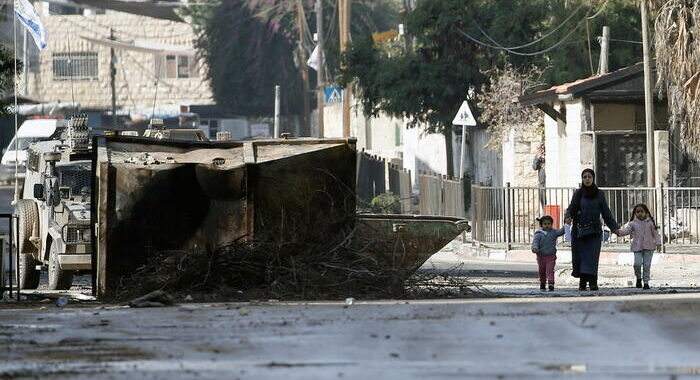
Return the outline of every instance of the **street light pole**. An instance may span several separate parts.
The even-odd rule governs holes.
[[[654,109],[652,89],[652,79],[651,62],[649,42],[648,20],[648,16],[646,0],[641,0],[641,11],[643,40],[644,78],[645,106],[646,132],[647,179],[647,187],[655,187],[655,163],[654,140]]]

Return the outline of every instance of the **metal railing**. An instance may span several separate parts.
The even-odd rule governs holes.
[[[566,212],[575,188],[559,187],[538,188],[534,187],[489,187],[473,185],[472,190],[473,218],[473,237],[475,241],[483,243],[504,243],[509,246],[516,244],[531,244],[534,232],[539,226],[535,219],[544,215],[553,216],[555,227],[562,226]],[[613,217],[621,226],[630,221],[634,205],[641,203],[646,204],[652,213],[662,234],[664,251],[667,247],[700,245],[700,188],[690,188],[662,187],[654,188],[643,187],[639,188],[601,188],[604,192]],[[601,238],[610,243],[629,243],[630,237],[619,237],[612,235],[606,229]]]
[[[363,151],[357,153],[357,166],[356,189],[357,197],[360,208],[367,208],[375,197],[389,191],[399,197],[400,201],[400,209],[402,213],[411,213],[411,207],[412,190],[411,183],[411,172],[380,157],[368,154]]]
[[[443,176],[431,173],[421,172],[418,177],[419,188],[420,210],[420,215],[435,215],[448,216],[465,217],[464,196],[464,189],[462,181],[447,176]]]
[[[15,268],[19,263],[19,251],[18,246],[14,240],[14,236],[19,234],[15,234],[14,231],[18,231],[19,225],[19,220],[14,214],[8,213],[0,213],[0,219],[6,219],[8,223],[8,268],[4,268],[1,264],[0,268],[2,272],[0,276],[0,296],[5,290],[9,290],[9,297],[13,298],[13,291],[16,296],[18,301],[20,300],[19,280],[19,271],[15,270]],[[0,260],[4,261],[3,253],[5,246],[5,239],[0,238]],[[9,275],[5,279],[5,274]]]

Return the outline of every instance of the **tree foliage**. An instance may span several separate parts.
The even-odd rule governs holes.
[[[4,46],[0,46],[0,93],[6,94],[14,90],[14,58],[12,52]],[[10,114],[9,105],[0,101],[0,116],[7,116]],[[21,70],[21,63],[18,61],[18,70]]]
[[[451,121],[471,86],[478,89],[489,82],[487,71],[496,68],[504,68],[507,61],[518,71],[535,66],[543,70],[542,80],[555,84],[589,76],[597,69],[598,45],[594,37],[601,32],[603,25],[610,25],[614,39],[637,41],[641,30],[638,11],[633,0],[586,1],[554,0],[520,0],[500,1],[478,0],[443,0],[439,1],[421,1],[413,11],[405,15],[404,22],[415,46],[399,53],[389,53],[366,36],[356,38],[351,50],[346,56],[348,67],[343,76],[344,82],[357,81],[365,112],[375,115],[381,111],[396,117],[406,117],[412,126],[425,126],[428,132],[442,132],[450,142],[453,128]],[[613,42],[608,66],[613,70],[641,60],[641,44]],[[537,43],[513,50],[524,55],[518,55],[497,46],[508,47],[524,45],[539,38]],[[451,144],[447,144],[448,154],[448,172],[451,161]],[[536,54],[558,43],[557,47],[549,51]],[[552,34],[547,33],[563,23],[562,27]],[[460,30],[479,41],[475,42],[462,34]],[[490,121],[481,117],[481,121],[489,125]]]
[[[283,96],[282,113],[288,115],[298,115],[302,113],[302,102],[301,67],[307,63],[300,61],[298,56],[299,34],[296,19],[297,15],[296,2],[287,0],[201,0],[183,10],[184,15],[190,17],[198,34],[197,48],[209,68],[208,75],[217,104],[244,115],[272,115],[274,103],[274,85],[282,85]],[[353,33],[382,31],[397,23],[398,12],[392,0],[354,0],[352,8],[352,21]],[[324,4],[324,27],[326,39],[326,56],[330,77],[334,75],[339,59],[336,1],[326,0]],[[316,29],[314,13],[315,0],[302,0],[308,25],[307,40],[311,42],[311,35]],[[308,57],[314,45],[310,42],[305,48]],[[312,76],[312,89],[315,84]]]

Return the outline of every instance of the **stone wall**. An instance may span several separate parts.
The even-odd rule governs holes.
[[[515,128],[511,133],[503,148],[503,160],[504,184],[510,182],[511,186],[535,187],[539,186],[537,172],[531,168],[538,148],[543,142],[542,137],[537,131],[537,126],[523,125]]]
[[[111,109],[110,68],[110,48],[87,41],[82,36],[106,39],[110,37],[110,28],[114,29],[115,37],[120,41],[144,40],[193,48],[195,36],[189,24],[169,21],[110,11],[103,14],[86,16],[78,15],[44,15],[43,19],[49,32],[49,45],[40,55],[40,70],[30,79],[30,96],[44,102],[70,102],[74,99],[84,108]],[[163,78],[157,79],[158,68],[162,65],[154,54],[116,48],[116,88],[118,108],[129,110],[152,107],[156,96],[155,81],[159,80],[156,102],[158,106],[176,106],[182,103],[213,104],[212,92],[206,77],[206,69],[201,59],[198,65],[198,77],[177,79]],[[69,53],[94,52],[98,53],[98,74],[96,80],[59,80],[54,78],[52,57],[53,53]]]
[[[526,187],[533,188],[539,186],[537,171],[533,170],[532,165],[538,149],[543,142],[543,138],[536,125],[520,125],[513,129],[503,147],[503,161],[504,185],[509,182],[511,187]],[[539,202],[539,194],[537,190],[519,189],[512,192],[511,206],[513,210],[513,218],[512,223],[517,227],[532,227],[536,217],[541,216],[541,210]]]

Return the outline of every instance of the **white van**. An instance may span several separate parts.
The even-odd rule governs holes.
[[[60,124],[65,123],[65,120],[53,119],[28,119],[19,127],[15,136],[8,145],[5,150],[0,161],[0,165],[3,173],[12,173],[14,176],[14,170],[15,162],[17,162],[20,170],[24,174],[27,156],[27,150],[30,144],[37,141],[46,140],[50,138]]]

